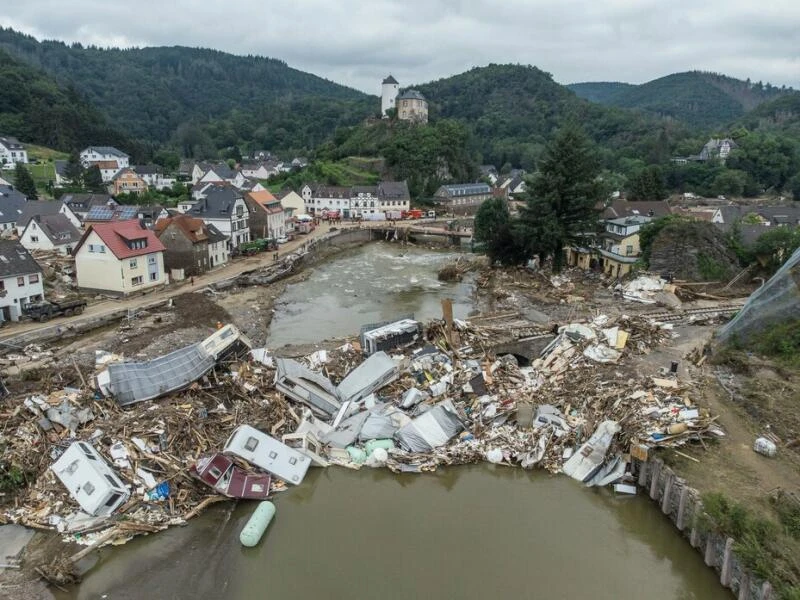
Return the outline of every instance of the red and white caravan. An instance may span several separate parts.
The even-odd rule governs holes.
[[[190,469],[190,473],[195,477],[220,493],[232,498],[263,500],[267,499],[269,495],[271,478],[269,474],[248,472],[235,465],[232,459],[222,454],[218,453],[213,455],[201,457]]]

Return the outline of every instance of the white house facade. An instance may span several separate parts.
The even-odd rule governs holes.
[[[203,197],[199,199],[186,214],[201,219],[208,225],[212,225],[218,229],[220,233],[228,237],[228,250],[234,250],[242,243],[250,241],[249,212],[247,205],[241,193],[237,190],[229,186],[209,186],[203,192]]]
[[[164,246],[151,230],[145,229],[137,218],[133,220],[94,224],[87,230],[74,252],[78,286],[84,289],[100,291],[123,296],[153,288],[167,283],[167,277],[164,267]]]
[[[129,156],[123,152],[113,147],[107,146],[90,146],[80,152],[80,160],[84,167],[88,167],[95,163],[107,161],[113,161],[117,163],[119,169],[130,167],[129,160]]]
[[[11,240],[0,240],[0,321],[17,321],[23,313],[25,306],[30,303],[42,300],[44,295],[42,270],[26,249],[18,242]]]
[[[0,135],[0,167],[5,168],[10,168],[14,166],[18,163],[28,163],[28,158],[26,149],[15,137]]]

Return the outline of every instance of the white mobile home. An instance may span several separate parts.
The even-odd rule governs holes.
[[[117,475],[91,445],[86,442],[79,441],[72,443],[62,455],[50,468],[64,485],[85,512],[93,516],[108,516],[128,499],[130,494]]]
[[[237,456],[255,466],[264,470],[288,483],[295,484],[301,483],[311,463],[310,458],[301,452],[290,447],[262,432],[248,425],[241,425],[235,429],[225,444],[223,452]]]

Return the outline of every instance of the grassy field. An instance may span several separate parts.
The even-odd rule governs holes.
[[[29,161],[35,161],[37,163],[31,162],[25,166],[31,174],[42,197],[50,197],[48,190],[48,184],[51,182],[55,183],[55,160],[66,160],[69,154],[41,146],[26,144],[25,147],[28,153]],[[7,181],[14,183],[14,169],[9,170],[3,170],[0,174]]]

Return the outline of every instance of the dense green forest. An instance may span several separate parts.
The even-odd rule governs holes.
[[[790,92],[784,87],[780,88],[760,82],[754,83],[708,72],[692,71],[670,75],[639,85],[632,85],[616,83],[583,83],[567,86],[579,96],[605,105],[636,109],[658,117],[679,120],[695,127],[712,128],[728,124],[763,103]]]
[[[620,82],[580,82],[566,85],[566,87],[575,93],[579,97],[597,103],[606,104],[610,104],[610,100],[616,95],[627,89],[637,87],[632,84]]]
[[[64,85],[72,85],[107,116],[113,124],[136,138],[162,143],[172,140],[180,128],[192,130],[214,120],[220,120],[208,134],[212,143],[222,147],[226,141],[249,139],[263,146],[278,149],[312,147],[330,134],[336,126],[353,123],[378,110],[374,98],[355,90],[289,67],[283,61],[255,56],[236,56],[215,50],[180,47],[167,47],[132,49],[103,49],[53,41],[38,42],[35,38],[0,27],[0,47],[27,62],[48,72]]]
[[[126,148],[133,155],[147,155],[147,148],[131,142],[129,138],[110,126],[100,112],[88,103],[71,87],[61,87],[51,77],[13,58],[0,48],[0,132],[17,137],[27,142],[65,150],[93,144],[109,144]]]

